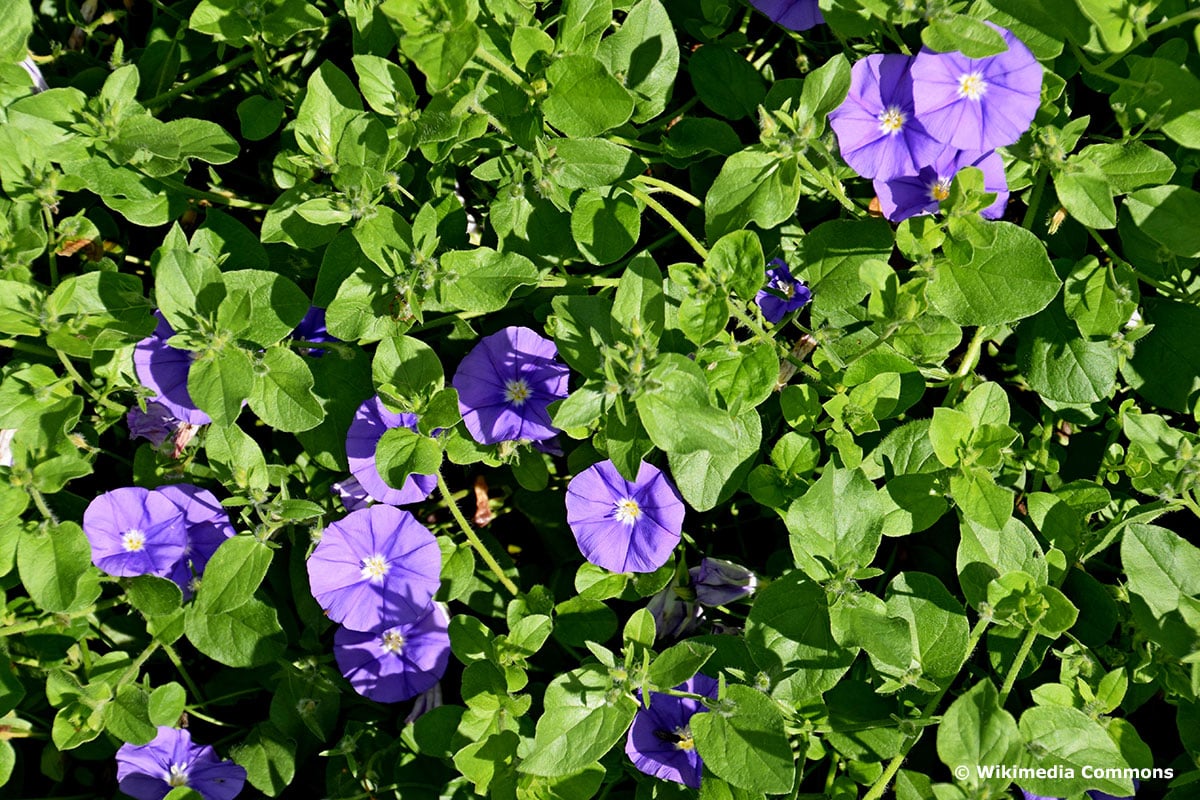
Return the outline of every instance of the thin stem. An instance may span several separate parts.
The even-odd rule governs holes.
[[[1122,60],[1130,52],[1150,37],[1191,20],[1195,18],[1200,18],[1200,7],[1178,14],[1144,30],[1142,41],[1135,42],[1120,52],[1114,53],[1096,65],[1096,69],[1105,70]]]
[[[669,193],[694,207],[700,207],[703,203],[698,198],[669,182],[646,175],[638,175],[631,180],[644,185],[658,188]]]
[[[540,288],[559,288],[568,286],[577,287],[617,287],[620,282],[620,278],[611,278],[588,276],[548,276],[541,279],[539,283]]]
[[[149,658],[162,644],[158,641],[154,639],[130,665],[121,676],[118,681],[117,687],[124,685],[130,681],[135,680],[141,668]]]
[[[1027,631],[1014,660],[1007,674],[999,696],[999,705],[1003,706],[1014,685],[1019,673],[1027,658],[1038,635],[1036,624]]]
[[[667,209],[648,194],[640,189],[633,187],[632,194],[660,215],[693,249],[702,259],[708,259],[708,251],[684,225]]]
[[[516,584],[505,574],[503,569],[495,558],[485,546],[468,522],[455,501],[440,471],[437,474],[438,487],[453,517],[472,546],[484,561],[500,583],[514,596],[520,595],[520,591]]]
[[[1021,224],[1021,227],[1032,230],[1031,225],[1036,215],[1048,178],[1048,173],[1044,170],[1038,170],[1036,181],[1029,197],[1029,204]]]
[[[813,177],[846,209],[851,212],[858,213],[858,209],[845,193],[840,181],[830,178],[822,172],[816,169],[809,159],[803,153],[797,153],[796,157],[799,164]]]
[[[54,241],[55,226],[53,218],[53,213],[49,206],[43,204],[42,208],[44,221],[47,229],[47,234],[51,245],[48,251],[49,268],[51,281],[51,286],[57,286],[59,281],[57,262]]]
[[[1126,85],[1136,88],[1144,87],[1145,83],[1127,78],[1120,77],[1108,72],[1105,66],[1092,64],[1080,48],[1075,43],[1069,43],[1072,52],[1084,70],[1103,79],[1119,85]]]
[[[980,358],[982,347],[986,337],[984,336],[985,326],[978,326],[968,346],[967,350],[959,367],[951,378],[947,399],[950,403],[956,399],[966,378],[978,364]]]
[[[63,624],[64,620],[72,620],[89,616],[94,613],[114,606],[122,602],[120,598],[112,598],[97,603],[81,611],[54,615],[50,617],[37,620],[28,620],[24,622],[6,626],[0,629],[0,638],[56,626]]]
[[[45,346],[14,339],[1,339],[0,346],[8,349],[27,352],[39,355],[48,356],[53,356],[57,351]]]
[[[59,521],[57,517],[47,504],[43,495],[31,482],[25,487],[28,492],[34,501],[35,505],[44,518],[53,525],[57,525]],[[5,632],[0,632],[0,635],[6,635]]]
[[[1089,228],[1088,233],[1109,259],[1126,267],[1140,280],[1169,296],[1182,299],[1179,290],[1140,271],[1116,254],[1109,245],[1096,230]]]
[[[163,644],[164,651],[183,679],[192,697],[198,702],[203,702],[203,695],[198,686],[191,677],[178,654],[172,646],[168,644]]]
[[[183,83],[177,85],[145,102],[144,105],[149,108],[164,104],[204,84],[228,74],[254,58],[253,52],[246,51],[230,60],[208,70]]]
[[[527,81],[505,62],[494,55],[481,45],[475,52],[475,57],[492,69],[506,78],[511,82],[528,92],[533,91]]]
[[[64,368],[72,378],[96,404],[106,406],[111,409],[122,413],[126,411],[125,407],[117,404],[100,393],[90,385],[70,360],[68,356],[61,351],[55,351]]]
[[[252,51],[252,56],[258,67],[260,72],[264,87],[269,95],[273,98],[277,98],[278,94],[274,86],[270,73],[270,67],[265,47],[261,39],[256,36],[250,40]]]
[[[606,137],[611,142],[631,148],[654,154],[660,154],[664,151],[661,146],[655,145],[638,140],[614,135],[610,135]]]
[[[271,205],[241,199],[236,197],[205,190],[194,188],[172,178],[166,176],[153,178],[171,189],[203,199],[231,207],[253,210],[265,211],[270,209]]]

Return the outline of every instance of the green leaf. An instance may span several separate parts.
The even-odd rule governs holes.
[[[973,248],[968,257],[940,258],[926,290],[928,298],[941,314],[961,325],[981,325],[1010,323],[1035,314],[1051,302],[1061,285],[1048,258],[1045,247],[1033,233],[1010,223],[994,222],[987,225],[996,237],[990,246]]]
[[[1141,189],[1126,197],[1125,207],[1138,230],[1175,254],[1189,258],[1200,257],[1200,230],[1190,223],[1200,214],[1200,194],[1186,187],[1173,185]]]
[[[185,610],[185,631],[189,640],[201,653],[227,666],[242,668],[255,667],[270,663],[283,655],[286,648],[286,640],[275,609],[254,598],[228,612],[218,615],[208,615],[193,605]]]
[[[716,651],[714,647],[697,642],[685,641],[671,647],[657,656],[651,664],[647,676],[649,681],[656,687],[663,689],[671,689],[688,680],[698,673]]]
[[[885,515],[891,510],[889,503],[860,470],[837,469],[829,467],[808,490],[788,507],[785,517],[796,565],[812,578],[822,581],[832,576],[831,571],[853,566],[864,567],[870,564],[881,542]]]
[[[924,675],[940,682],[952,679],[958,672],[967,657],[969,627],[966,616],[959,604],[936,577],[920,572],[906,572],[896,576],[888,586],[886,605],[888,617],[906,620],[910,631],[912,656],[920,666]]]
[[[1083,162],[1086,166],[1081,167],[1081,162],[1072,159],[1068,161],[1067,168],[1056,174],[1054,180],[1058,198],[1069,214],[1084,226],[1099,229],[1109,229],[1115,227],[1117,222],[1117,212],[1110,183],[1100,168]]]
[[[251,394],[255,381],[254,369],[247,352],[236,346],[227,346],[221,349],[210,350],[194,360],[188,374],[187,384],[189,395],[197,407],[209,415],[217,425],[232,424],[240,413],[243,401]]]
[[[968,520],[993,529],[1001,530],[1012,515],[1014,499],[1011,491],[998,485],[993,477],[985,468],[972,466],[963,469],[961,473],[952,475],[950,481],[951,494],[962,512]]]
[[[795,762],[784,728],[784,721],[777,705],[765,695],[748,686],[730,684],[711,712],[693,715],[690,722],[697,750],[706,768],[733,785],[756,792],[779,794],[790,790],[795,779]]]
[[[934,18],[921,33],[922,42],[930,49],[940,53],[958,51],[969,58],[976,59],[997,55],[1007,51],[1008,47],[1001,35],[982,21],[960,14]]]
[[[144,745],[153,740],[157,733],[157,727],[150,722],[149,707],[149,696],[142,687],[134,685],[124,685],[119,688],[111,701],[104,706],[103,718],[106,729],[117,738],[134,745]]]
[[[1054,303],[1021,326],[1017,358],[1022,367],[1022,372],[1031,387],[1045,398],[1059,402],[1079,405],[1089,404],[1110,398],[1115,390],[1118,365],[1117,352],[1108,341],[1095,342],[1084,339],[1058,303]]]
[[[271,563],[274,551],[265,543],[252,536],[234,536],[221,543],[205,568],[194,602],[196,612],[217,615],[227,613],[249,602],[261,584]]]
[[[413,85],[406,72],[398,65],[384,58],[375,55],[361,54],[352,56],[352,61],[359,79],[359,88],[371,109],[386,116],[400,117],[409,113],[416,105],[417,96]]]
[[[394,488],[402,487],[410,475],[433,475],[439,470],[442,459],[442,447],[437,441],[402,426],[386,430],[378,443],[376,454],[376,462],[380,473],[388,485]]]
[[[302,357],[285,346],[277,345],[269,348],[262,354],[249,397],[249,406],[261,420],[272,427],[285,432],[306,431],[316,426],[324,419],[325,413],[321,403],[313,392],[314,380],[310,369]]]
[[[638,708],[628,686],[616,684],[605,668],[593,664],[559,675],[547,687],[542,718],[538,720],[532,749],[519,766],[520,772],[553,777],[574,774],[589,766],[605,754],[624,736]]]
[[[179,721],[185,709],[186,701],[186,693],[182,686],[174,681],[157,687],[149,695],[148,712],[150,723],[156,726],[175,726]]]
[[[256,726],[244,743],[232,751],[233,760],[246,769],[247,779],[254,787],[271,797],[277,796],[287,788],[294,778],[296,765],[296,741],[285,736],[271,721]]]
[[[297,112],[295,127],[296,142],[302,151],[312,156],[324,167],[333,167],[337,162],[337,146],[344,130],[362,111],[361,99],[354,85],[344,73],[329,61],[321,63],[310,75],[307,85],[307,90]]]
[[[764,284],[764,258],[761,243],[757,235],[750,231],[736,231],[725,235],[712,246],[704,266],[709,274],[744,300],[752,301]]]
[[[999,796],[1010,783],[1006,778],[985,778],[972,768],[982,765],[1011,765],[1017,763],[1022,743],[1016,720],[1000,704],[997,690],[990,681],[983,680],[957,698],[946,711],[937,729],[937,747],[939,758],[953,770],[961,765],[969,767],[968,776],[964,781],[958,774],[959,782],[977,792]]]
[[[573,139],[559,138],[547,140],[547,146],[558,160],[554,164],[554,180],[559,187],[570,190],[599,188],[634,177],[645,169],[645,163],[629,149],[604,139],[592,138]]]
[[[655,340],[661,335],[665,322],[665,299],[663,289],[663,274],[649,253],[641,253],[629,261],[621,277],[612,306],[612,318],[624,330],[632,332],[639,329]]]
[[[372,363],[372,376],[375,386],[381,390],[414,403],[420,398],[432,395],[444,386],[444,372],[439,358],[432,348],[420,340],[408,336],[396,335],[380,339]]]
[[[727,159],[705,197],[705,229],[708,240],[715,240],[726,233],[743,228],[752,221],[764,230],[775,227],[793,215],[800,196],[800,181],[796,161],[791,158],[781,158],[776,154],[750,148],[736,153]]]
[[[236,110],[239,119],[241,133],[244,138],[251,141],[259,141],[268,137],[277,130],[282,120],[285,107],[282,100],[251,94],[239,103]]]
[[[1200,385],[1200,341],[1194,334],[1200,324],[1200,310],[1193,304],[1153,297],[1144,299],[1143,320],[1155,326],[1150,333],[1138,342],[1133,357],[1125,363],[1123,374],[1137,393],[1158,406],[1177,411],[1189,411],[1193,408]]]
[[[165,247],[156,251],[152,259],[155,278],[155,296],[158,308],[166,319],[176,331],[192,329],[196,318],[214,314],[225,294],[223,279],[217,265],[210,259],[183,249],[169,249]]]
[[[590,263],[601,265],[613,263],[623,256],[637,243],[641,233],[641,207],[630,193],[622,189],[589,190],[581,194],[576,201],[571,213],[571,230],[575,241],[581,252]]]
[[[886,265],[892,253],[894,236],[890,226],[883,220],[841,220],[821,223],[802,239],[802,249],[799,261],[805,265],[805,272],[817,307],[826,310],[842,308],[857,304],[871,289],[860,277],[861,271],[875,262]]]
[[[17,564],[22,584],[35,604],[46,612],[69,613],[87,608],[100,595],[99,571],[91,564],[91,548],[81,527],[73,522],[64,522],[47,528],[45,534],[22,533],[17,548]]]
[[[757,412],[751,408],[732,419],[734,439],[732,447],[724,447],[713,439],[700,448],[668,451],[668,456],[671,472],[684,499],[697,511],[707,511],[727,500],[740,486],[752,467],[755,457],[761,446],[762,424]]]
[[[1038,585],[1044,585],[1048,579],[1048,568],[1045,556],[1032,532],[1016,518],[1009,518],[999,530],[964,520],[961,525],[961,536],[956,558],[957,570],[964,595],[970,605],[977,608],[987,600],[987,584],[1002,575],[1017,571],[1028,573]]]
[[[1200,559],[1200,550],[1169,530],[1154,525],[1134,524],[1127,528],[1121,546],[1121,559],[1127,576],[1132,608],[1138,629],[1165,647],[1174,657],[1182,658],[1194,652],[1200,642]]]
[[[485,246],[468,251],[450,251],[441,256],[440,310],[458,310],[476,312],[491,312],[503,308],[518,287],[537,283],[538,269],[525,257],[515,253],[500,253]]]
[[[214,425],[209,426],[204,441],[205,453],[217,477],[240,488],[266,490],[269,478],[265,458],[257,442],[236,425]]]
[[[1080,151],[1077,158],[1088,161],[1097,166],[1115,194],[1126,194],[1142,187],[1164,184],[1172,178],[1176,170],[1175,165],[1167,155],[1138,140],[1129,140],[1124,142],[1089,145]]]
[[[1128,0],[1075,0],[1084,16],[1097,26],[1104,49],[1111,53],[1121,53],[1130,47],[1133,42],[1134,32],[1134,23],[1131,17],[1131,8]]]
[[[589,800],[597,795],[605,774],[603,767],[597,764],[585,768],[579,772],[570,775],[553,778],[531,775],[521,775],[516,791],[516,800]]]
[[[815,119],[821,119],[845,100],[851,81],[851,65],[843,54],[837,53],[822,65],[805,76],[799,104],[798,111]]]
[[[222,303],[228,303],[240,295],[249,296],[251,304],[251,313],[246,326],[239,331],[239,337],[261,347],[266,347],[288,336],[300,322],[308,311],[310,305],[307,295],[291,280],[270,271],[247,269],[227,272],[222,275],[228,296]]]
[[[1120,332],[1138,306],[1140,299],[1137,278],[1128,267],[1109,263],[1104,265],[1094,256],[1089,256],[1077,263],[1067,277],[1064,293],[1064,305],[1067,315],[1087,339],[1107,339]]]
[[[130,579],[126,587],[126,595],[131,605],[144,615],[148,617],[166,615],[172,613],[180,607],[183,599],[180,587],[169,579],[150,575],[140,575]]]
[[[700,369],[691,361],[680,356],[666,356],[648,375],[647,385],[654,387],[642,393],[636,400],[637,411],[652,442],[667,452],[685,452],[721,448],[734,448],[739,435],[733,421],[727,413],[711,404],[707,384]]]
[[[595,54],[614,76],[619,76],[627,90],[633,95],[635,106],[633,121],[639,123],[648,121],[665,110],[679,66],[679,48],[671,18],[659,0],[641,0],[628,9],[618,31],[602,40]]]
[[[431,94],[437,94],[450,86],[474,55],[480,43],[480,30],[467,10],[476,8],[473,4],[453,3],[449,5],[450,14],[440,17],[436,14],[421,13],[426,10],[408,0],[387,0],[378,7],[384,14],[399,22],[403,33],[400,37],[400,50],[425,74],[427,91]]]
[[[592,137],[623,124],[631,118],[634,107],[634,98],[610,73],[601,60],[585,55],[567,55],[552,64],[546,73],[551,85],[550,92],[541,105],[547,122],[569,138]]]
[[[1116,745],[1100,724],[1077,709],[1058,706],[1036,706],[1025,711],[1019,722],[1020,733],[1025,743],[1025,763],[1032,768],[1058,766],[1071,769],[1055,770],[1058,774],[1072,774],[1074,777],[1031,777],[1022,779],[1022,789],[1042,795],[1065,797],[1079,795],[1086,789],[1096,789],[1118,797],[1130,797],[1134,787],[1129,779],[1103,779],[1095,776],[1096,772],[1106,769],[1127,769],[1128,765]],[[1090,766],[1089,777],[1084,777],[1085,766]]]
[[[751,64],[731,49],[717,44],[705,44],[693,52],[688,62],[687,69],[700,101],[721,116],[734,121],[753,115],[766,96],[766,87],[762,78]]]
[[[27,0],[4,0],[2,8],[5,24],[0,27],[0,64],[16,64],[28,56],[27,42],[33,30],[33,5]]]

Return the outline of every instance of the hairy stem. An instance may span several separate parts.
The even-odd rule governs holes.
[[[455,501],[440,471],[437,474],[438,486],[445,502],[466,538],[501,584],[514,596],[519,595],[520,591],[516,584],[505,574],[503,569],[472,528]]]
[[[665,207],[644,191],[635,187],[631,191],[636,197],[657,213],[685,240],[702,259],[708,259],[708,251],[684,225]]]

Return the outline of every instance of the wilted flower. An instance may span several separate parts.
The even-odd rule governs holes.
[[[159,492],[139,487],[122,487],[94,498],[83,513],[83,529],[91,547],[93,564],[110,575],[125,577],[149,574],[167,577],[184,554],[187,546],[187,530],[184,512],[170,499]]]
[[[207,800],[232,800],[243,788],[246,778],[246,770],[240,765],[219,758],[212,746],[197,746],[192,743],[190,733],[186,730],[160,726],[156,737],[146,745],[123,744],[116,754],[118,785],[122,792],[138,800],[161,800],[174,788],[184,786],[191,788]]]
[[[554,343],[526,327],[510,326],[480,340],[459,365],[452,382],[459,395],[459,406],[467,429],[476,441],[485,444],[516,440],[548,440],[560,431],[552,426],[547,408],[550,403],[567,397],[569,368],[557,360],[557,350]]]
[[[328,333],[326,326],[326,310],[316,306],[312,306],[292,333],[290,338],[308,342],[338,342],[342,341]],[[315,357],[321,357],[325,354],[325,350],[320,348],[304,348],[299,352]]]
[[[414,621],[424,615],[440,584],[441,555],[433,535],[408,512],[386,505],[374,505],[351,513],[328,527],[307,563],[310,585],[314,596],[329,618],[352,630],[369,632]]]
[[[408,623],[392,625],[375,632],[361,632],[340,628],[334,636],[334,653],[339,669],[358,693],[378,702],[389,703],[411,699],[436,686],[447,668],[450,651],[447,615],[439,604],[431,602],[423,615]]]
[[[351,476],[341,481],[331,484],[331,491],[336,494],[347,511],[354,511],[369,506],[370,496],[358,480]]]
[[[702,759],[696,750],[689,722],[696,713],[706,713],[707,709],[700,700],[651,692],[648,707],[639,709],[629,730],[625,750],[637,769],[643,773],[698,789],[701,783]],[[715,699],[719,682],[703,674],[698,674],[674,689]]]
[[[786,263],[777,257],[766,266],[766,286],[757,293],[754,301],[759,305],[765,319],[772,323],[777,323],[790,312],[803,308],[811,299],[811,292],[802,281],[793,277]]]
[[[671,640],[683,638],[698,630],[703,616],[703,611],[697,603],[682,597],[678,587],[673,582],[659,592],[652,596],[647,605],[647,609],[654,617],[656,628],[656,640]]]
[[[193,579],[201,576],[208,562],[221,544],[227,539],[235,535],[235,531],[224,508],[212,493],[190,484],[173,484],[160,487],[155,491],[170,500],[183,512],[187,539],[184,555],[173,567],[168,577],[180,586],[186,599],[193,594]]]
[[[140,341],[135,347],[134,363],[139,382],[156,393],[155,400],[164,406],[179,419],[192,424],[199,425],[211,422],[210,417],[196,407],[188,392],[187,383],[193,359],[191,352],[170,347],[166,343],[175,333],[173,329],[157,309],[154,313],[159,322],[152,335]]]
[[[924,166],[932,162],[945,147],[927,133],[920,115],[914,113],[914,85],[910,73],[911,57],[896,54],[882,55],[876,54],[861,59],[852,66],[850,87],[846,100],[829,114],[830,125],[836,132],[842,157],[860,176],[887,180],[898,175],[915,174]]]
[[[182,421],[176,417],[165,405],[156,401],[150,401],[146,403],[146,410],[143,411],[135,405],[127,414],[126,419],[131,439],[143,438],[149,441],[153,446],[158,447],[168,438],[174,436]]]
[[[941,201],[948,197],[952,180],[959,170],[969,167],[979,168],[983,172],[985,191],[997,193],[996,201],[980,212],[984,218],[995,219],[1003,215],[1009,194],[1002,158],[994,151],[983,153],[948,148],[929,166],[925,167],[915,176],[899,176],[887,181],[875,180],[874,185],[882,212],[888,220],[895,222],[917,215],[934,213],[939,209]]]
[[[915,113],[928,134],[938,141],[960,149],[984,152],[1016,142],[1029,127],[1039,107],[1043,69],[1029,50],[1012,32],[989,22],[990,26],[1001,33],[1009,49],[997,55],[973,60],[958,52],[940,53],[924,48],[914,57],[911,70]],[[917,170],[905,170],[910,175]]]
[[[751,594],[756,590],[758,583],[757,575],[747,568],[729,561],[715,558],[703,558],[699,566],[691,568],[689,572],[696,595],[696,601],[705,606],[722,606]]]
[[[780,26],[795,31],[805,31],[825,21],[819,7],[818,0],[750,0],[752,6],[763,13]]]
[[[677,490],[662,471],[651,465],[641,462],[636,480],[631,482],[624,479],[610,460],[592,466],[575,476],[567,487],[566,506],[568,523],[584,556],[589,562],[614,572],[652,572],[665,564],[680,540],[685,509]]]
[[[351,473],[368,495],[377,501],[391,505],[402,505],[418,502],[426,498],[436,485],[436,475],[409,475],[400,489],[394,488],[385,482],[376,465],[376,451],[380,440],[386,431],[393,428],[404,427],[415,431],[417,427],[417,416],[410,413],[392,412],[385,407],[377,395],[363,402],[357,411],[347,433],[346,448]]]

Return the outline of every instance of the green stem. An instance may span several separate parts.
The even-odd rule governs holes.
[[[494,55],[484,47],[480,46],[476,49],[475,56],[486,65],[513,83],[527,92],[532,93],[532,89],[525,79],[506,63]]]
[[[165,186],[185,194],[231,207],[253,210],[265,211],[271,209],[270,205],[246,200],[210,191],[194,188],[172,178],[166,176],[153,178]]]
[[[439,470],[437,474],[438,487],[453,517],[472,546],[484,561],[500,583],[514,596],[520,595],[520,591],[516,584],[505,574],[503,569],[493,555],[487,549],[470,525],[454,500],[443,476]]]
[[[846,209],[851,212],[858,213],[858,209],[845,193],[840,182],[830,178],[822,172],[816,169],[809,159],[803,153],[797,153],[796,157],[799,164],[813,177]]]
[[[1032,230],[1031,225],[1036,214],[1048,179],[1048,173],[1043,170],[1038,170],[1036,181],[1029,197],[1029,205],[1021,223],[1021,227]]]
[[[620,278],[611,278],[588,276],[555,276],[551,275],[541,279],[538,285],[542,288],[581,287],[617,287],[620,282]]]
[[[663,152],[662,147],[637,140],[619,136],[609,135],[606,138],[610,141],[620,145],[654,154],[660,154]]]
[[[908,753],[920,738],[926,725],[932,720],[938,707],[949,689],[952,681],[948,681],[944,687],[936,694],[924,708],[921,716],[915,723],[920,726],[917,731],[907,737],[899,752],[889,763],[880,777],[875,782],[863,800],[880,800],[906,758]],[[967,661],[970,658],[991,621],[991,616],[979,619],[970,634],[967,650]]]
[[[30,343],[15,339],[1,339],[0,346],[8,349],[26,352],[46,356],[53,356],[57,352],[51,348],[36,344]]]
[[[1178,289],[1162,282],[1138,270],[1115,253],[1104,239],[1096,230],[1089,228],[1088,233],[1109,259],[1126,267],[1140,280],[1157,289],[1172,298],[1183,299]]]
[[[708,259],[708,251],[678,219],[667,209],[644,191],[634,187],[631,192],[637,198],[659,214],[693,249],[702,259]]]
[[[259,69],[265,90],[273,98],[277,98],[278,94],[274,86],[270,73],[270,66],[265,47],[261,39],[256,36],[250,40],[252,51],[252,56]]]
[[[1139,89],[1146,85],[1142,82],[1117,76],[1107,71],[1106,66],[1112,66],[1106,62],[1100,65],[1092,64],[1080,48],[1075,43],[1069,43],[1072,52],[1084,70],[1105,80],[1120,85],[1126,85]]]
[[[137,678],[141,668],[149,658],[161,645],[159,641],[153,640],[130,665],[121,676],[116,684],[118,688]]]
[[[198,702],[203,702],[203,695],[198,686],[191,677],[178,654],[172,646],[164,643],[163,647],[164,651],[183,679],[192,697]]]
[[[57,286],[59,281],[56,253],[55,250],[55,226],[53,218],[53,214],[49,206],[43,204],[42,208],[44,221],[47,229],[48,238],[51,246],[48,251],[49,268],[51,281],[51,286]]]
[[[143,104],[149,109],[166,103],[204,84],[228,74],[254,58],[253,52],[247,51],[172,88],[148,100]]]
[[[103,405],[113,410],[124,413],[126,408],[110,400],[92,387],[73,364],[67,355],[60,351],[55,351],[64,368],[72,378],[97,405]]]
[[[24,622],[6,626],[0,629],[0,638],[56,626],[63,624],[64,619],[72,620],[88,616],[96,612],[115,606],[122,602],[120,598],[112,598],[97,603],[81,611],[54,615],[50,617],[37,620],[28,620]]]
[[[667,192],[695,207],[700,207],[703,203],[698,198],[669,182],[646,175],[639,175],[631,179],[635,182],[648,186],[652,186]]]
[[[59,521],[57,517],[47,504],[43,495],[31,482],[25,487],[44,519],[54,525],[58,525]],[[3,631],[0,635],[6,635]]]
[[[1179,14],[1144,30],[1145,39],[1196,18],[1200,18],[1200,7]],[[1122,60],[1136,47],[1143,43],[1140,41],[1117,53],[1114,53],[1096,65],[1096,69],[1105,70]]]
[[[947,401],[951,403],[955,401],[966,378],[978,364],[985,339],[984,332],[986,326],[978,326],[959,367],[951,378],[948,392]]]
[[[1036,624],[1028,630],[1015,657],[1014,661],[1007,674],[999,695],[999,705],[1003,706],[1014,685],[1019,673],[1027,658],[1038,635]]]

